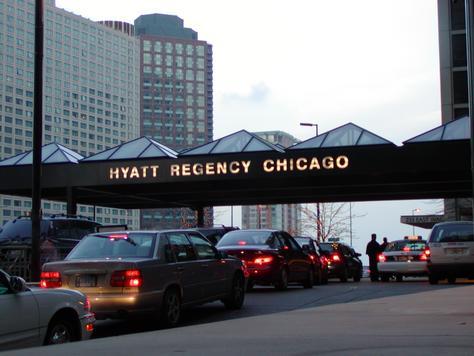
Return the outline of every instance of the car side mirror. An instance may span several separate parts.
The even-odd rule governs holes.
[[[20,277],[15,276],[11,276],[10,279],[9,286],[10,284],[10,290],[14,292],[14,293],[18,293],[26,290],[26,283],[24,279]]]

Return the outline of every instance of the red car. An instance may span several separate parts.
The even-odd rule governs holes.
[[[277,289],[282,290],[286,289],[289,283],[293,282],[300,283],[306,288],[312,288],[314,281],[313,265],[310,257],[305,253],[292,236],[284,231],[265,229],[257,230],[237,230],[226,233],[221,239],[216,246],[220,251],[239,258],[245,263],[249,274],[248,288],[252,288],[255,285],[274,285]]]
[[[315,240],[310,237],[302,237],[298,236],[294,238],[302,248],[304,252],[308,254],[312,261],[313,267],[315,284],[328,284],[328,261],[326,257],[320,252],[320,248],[316,240]]]

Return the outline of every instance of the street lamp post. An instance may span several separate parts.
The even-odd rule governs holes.
[[[422,210],[419,208],[414,208],[416,209],[412,209],[412,215],[414,218],[414,214],[415,212],[419,212]],[[412,223],[412,235],[415,236],[415,229],[414,220]]]
[[[320,211],[320,203],[318,202],[316,202],[316,206],[317,212],[316,211],[317,217],[317,241],[321,241],[321,230]],[[301,122],[300,125],[300,126],[304,126],[315,127],[315,133],[317,137],[318,135],[318,124],[314,123]]]

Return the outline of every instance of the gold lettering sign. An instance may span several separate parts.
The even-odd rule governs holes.
[[[261,167],[256,166],[264,171],[264,173],[276,174],[286,172],[300,172],[309,171],[345,169],[349,168],[349,158],[343,154],[338,156],[310,157],[289,158],[267,159],[263,161]],[[246,174],[250,173],[252,165],[252,160],[236,160],[234,161],[204,162],[173,164],[169,165],[169,177],[210,176],[230,176],[240,174]],[[109,180],[115,180],[122,179],[129,180],[133,180],[145,178],[158,178],[159,171],[159,165],[145,165],[143,166],[127,166],[111,167],[109,170]]]

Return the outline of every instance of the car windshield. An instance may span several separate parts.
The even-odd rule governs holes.
[[[331,253],[339,249],[337,244],[327,243],[321,243],[320,246],[321,251],[325,253]]]
[[[473,224],[444,224],[446,225],[435,226],[430,237],[430,242],[474,242]]]
[[[89,259],[104,259],[127,258],[152,258],[155,244],[156,234],[144,233],[114,234],[89,235],[84,238],[71,252],[66,258],[66,260]]]
[[[425,250],[426,246],[426,241],[420,240],[413,241],[407,240],[400,240],[398,241],[394,241],[389,243],[385,249],[386,252],[401,251],[421,251]]]
[[[241,231],[232,231],[225,234],[219,242],[217,246],[224,246],[241,245],[239,246],[248,245],[267,245],[272,246],[274,242],[271,231]]]
[[[0,229],[0,241],[12,240],[15,242],[19,242],[24,241],[29,243],[31,242],[32,228],[31,219],[19,219],[15,220],[9,221],[4,225]],[[41,220],[41,235],[46,235],[50,226],[49,221]]]

